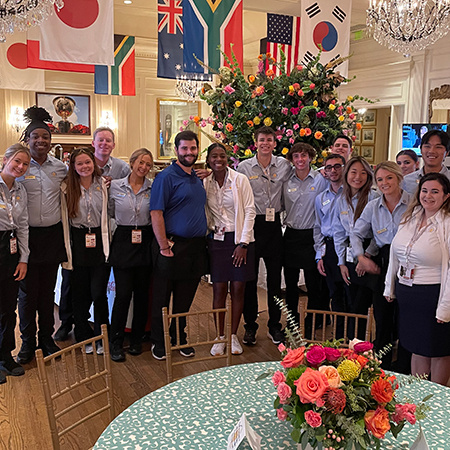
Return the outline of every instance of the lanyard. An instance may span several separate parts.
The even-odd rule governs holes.
[[[12,212],[15,205],[14,206],[13,199],[14,195],[11,195],[11,202],[8,202],[6,195],[2,186],[1,193],[2,199],[5,204],[8,216],[12,229],[15,229],[15,226]]]
[[[135,227],[137,230],[138,224],[138,216],[139,216],[143,201],[145,195],[144,194],[145,191],[142,192],[140,197],[140,201],[138,203],[138,197],[139,193],[136,195],[134,201],[133,200],[131,193],[129,189],[126,189],[131,208],[134,210],[135,220]]]
[[[417,223],[414,234],[406,248],[405,254],[406,258],[406,264],[409,264],[409,258],[413,247],[418,240],[428,228],[429,224],[428,223],[424,226],[421,229],[420,226],[423,220],[424,214],[424,212],[420,217]]]
[[[271,185],[274,181],[272,179],[270,169],[270,162],[269,165],[265,168],[263,167],[258,163],[263,173],[262,178],[266,180],[267,189],[267,193],[269,201],[269,206],[271,209],[272,205],[271,190]]]
[[[87,211],[87,219],[88,223],[89,233],[91,233],[91,220],[92,200],[92,193],[91,188],[93,185],[92,183],[91,185],[87,191],[88,195],[84,194],[86,190],[82,192],[83,198],[84,198]]]

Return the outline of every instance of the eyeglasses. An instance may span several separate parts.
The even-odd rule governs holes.
[[[326,165],[324,168],[324,169],[326,172],[330,172],[334,169],[335,171],[342,170],[342,168],[345,166],[342,164],[337,164],[333,165]]]

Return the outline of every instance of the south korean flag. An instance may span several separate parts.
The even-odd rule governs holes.
[[[329,62],[349,55],[351,8],[352,0],[301,0],[301,9],[300,46],[299,50],[300,60],[304,65],[316,57],[319,51],[319,44],[323,49],[320,62],[326,64]],[[336,66],[336,70],[340,72],[343,76],[347,77],[348,73],[348,60]]]

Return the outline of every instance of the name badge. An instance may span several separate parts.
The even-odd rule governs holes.
[[[29,176],[25,176],[25,180],[29,180],[36,179],[36,176],[34,175],[27,175]]]
[[[348,215],[348,211],[341,211],[341,213],[339,214],[344,215]]]
[[[2,204],[0,204],[0,209],[6,209],[6,205]]]
[[[250,176],[249,179],[252,180],[257,179],[260,177],[257,175],[253,175],[255,176]]]
[[[387,228],[382,228],[384,229],[377,230],[377,234],[381,234],[387,231]]]
[[[346,262],[353,263],[354,263],[354,258],[351,249],[351,247],[347,247],[346,250]]]
[[[15,237],[11,237],[10,242],[10,252],[12,255],[17,253],[17,238]]]
[[[322,203],[323,206],[325,206],[331,202],[331,201],[332,200],[328,199],[323,202]]]
[[[131,235],[131,240],[132,244],[141,244],[142,242],[142,230],[138,229],[133,229]]]
[[[224,241],[225,235],[225,227],[220,228],[216,226],[214,234],[213,239],[217,241]]]
[[[127,195],[124,193],[117,193],[117,195],[116,193],[117,197],[124,197]]]
[[[291,188],[293,189],[288,189],[288,191],[289,193],[294,192],[298,191],[297,190],[297,188]]]
[[[96,235],[93,233],[86,233],[85,238],[85,242],[86,248],[95,248],[96,246]]]
[[[266,208],[265,220],[268,222],[274,222],[275,220],[275,208]]]
[[[414,275],[414,265],[412,264],[404,264],[406,265],[401,265],[399,271],[399,283],[410,287],[413,285]]]

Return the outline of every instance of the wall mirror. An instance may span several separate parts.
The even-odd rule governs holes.
[[[190,116],[200,116],[200,102],[190,102],[179,99],[157,99],[158,126],[159,128],[157,147],[157,155],[158,159],[170,159],[176,157],[174,150],[174,140],[176,135],[180,130],[183,125],[183,120],[189,120]],[[197,133],[199,133],[197,127],[193,124],[188,128]]]

